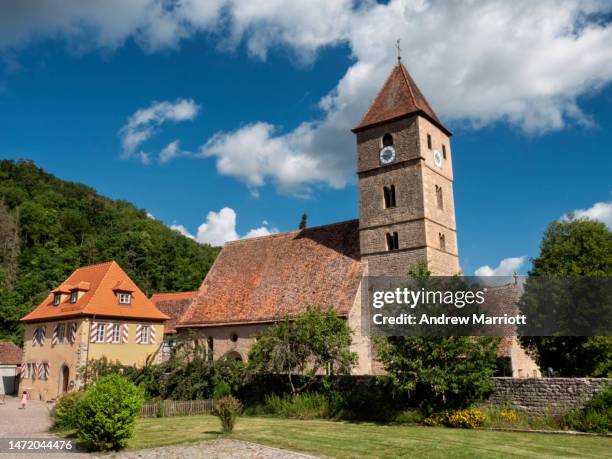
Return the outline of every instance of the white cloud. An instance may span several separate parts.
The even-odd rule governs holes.
[[[236,229],[236,222],[237,218],[236,213],[232,208],[224,207],[219,212],[209,211],[206,217],[206,221],[199,226],[195,237],[182,225],[175,223],[169,227],[180,233],[201,243],[206,243],[215,246],[222,246],[226,242],[241,239]],[[263,226],[249,230],[242,238],[247,238],[265,236],[278,233],[278,229],[272,227],[264,220]]]
[[[574,210],[571,214],[576,218],[586,218],[602,222],[612,231],[612,201],[608,202],[598,202],[588,209],[580,209]],[[567,220],[570,214],[566,214],[562,218],[562,220]]]
[[[141,145],[152,137],[161,125],[168,121],[177,123],[194,119],[198,114],[200,106],[190,99],[178,99],[173,102],[165,101],[153,103],[147,107],[139,109],[129,117],[128,121],[119,132],[123,150],[121,156],[125,159],[136,157],[146,164],[150,163],[150,153],[140,150]],[[159,158],[161,162],[166,162],[180,154],[180,142],[176,140],[165,147],[161,152]]]
[[[496,276],[511,276],[518,272],[523,265],[525,264],[526,260],[526,256],[516,257],[506,258],[501,261],[497,267],[493,268],[488,265],[482,266],[475,271],[475,276],[481,277]]]
[[[578,106],[578,98],[610,83],[612,79],[612,2],[600,0],[583,1],[577,0],[473,0],[465,3],[439,0],[392,0],[383,5],[372,1],[355,2],[348,0],[266,0],[239,2],[232,0],[185,0],[179,3],[162,0],[105,1],[55,0],[15,0],[4,3],[0,23],[0,53],[13,53],[36,40],[49,38],[65,40],[73,49],[84,50],[95,48],[114,49],[132,38],[148,52],[179,47],[180,42],[203,32],[218,48],[232,50],[243,44],[253,57],[264,60],[271,48],[286,47],[301,61],[314,60],[319,49],[340,44],[348,46],[354,60],[334,89],[320,99],[322,118],[306,121],[288,132],[261,120],[248,120],[251,124],[234,132],[220,133],[203,147],[204,154],[216,157],[219,171],[243,181],[253,190],[269,180],[288,193],[307,194],[314,183],[342,187],[354,174],[354,139],[349,129],[360,118],[394,63],[395,39],[401,38],[403,60],[439,115],[449,123],[477,128],[501,121],[534,135],[576,124],[588,125],[593,121]],[[229,152],[227,147],[249,136],[256,136],[259,147],[244,172],[239,170],[245,154]],[[150,157],[134,149],[152,135],[146,127],[135,131],[125,145],[144,161],[150,161]],[[277,165],[269,159],[268,147],[281,155]],[[295,171],[304,169],[303,178]]]

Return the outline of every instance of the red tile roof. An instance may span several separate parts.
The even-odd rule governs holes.
[[[2,341],[0,344],[0,365],[21,365],[22,361],[22,350],[18,346],[11,342],[6,342]]]
[[[412,115],[419,114],[430,120],[448,135],[452,135],[450,131],[443,125],[406,69],[403,64],[398,64],[393,70],[366,113],[360,121],[351,131],[356,132],[390,121],[400,119]]]
[[[158,310],[116,262],[113,261],[81,268],[74,271],[62,284],[52,291],[66,292],[76,288],[84,291],[75,303],[69,303],[69,296],[57,306],[53,305],[53,293],[49,294],[39,306],[20,320],[27,322],[50,320],[76,316],[101,316],[123,318],[135,318],[159,321],[166,321],[169,317]],[[122,305],[118,303],[117,291],[127,291],[132,293],[131,305]]]
[[[344,222],[269,236],[235,241],[225,245],[198,291],[197,297],[181,319],[178,326],[201,326],[236,323],[269,322],[286,315],[296,315],[304,311],[308,305],[333,306],[339,315],[346,316],[355,299],[362,273],[359,251],[358,220]]]
[[[162,312],[171,318],[164,323],[164,334],[172,334],[176,333],[176,325],[181,316],[191,304],[197,293],[197,291],[190,291],[192,292],[168,293],[161,293],[152,295],[150,301]]]

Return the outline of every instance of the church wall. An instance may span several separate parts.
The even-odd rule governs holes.
[[[440,173],[452,181],[453,179],[452,158],[450,140],[447,135],[425,118],[419,116],[417,119],[418,132],[421,155],[425,160],[427,165],[432,169],[437,169],[434,163],[432,154],[433,150],[443,151],[443,145],[446,149],[446,158],[440,171]],[[431,149],[428,148],[427,139],[428,133],[431,137],[432,141]]]
[[[455,211],[452,181],[426,166],[421,168],[422,173],[423,199],[424,201],[423,206],[425,210],[425,217],[441,224],[454,231],[456,230]],[[441,187],[442,191],[442,209],[439,208],[436,191],[436,186]]]
[[[389,252],[368,256],[367,261],[370,276],[392,276],[399,277],[406,276],[410,268],[420,261],[427,259],[427,251],[425,247],[407,251],[401,251]]]

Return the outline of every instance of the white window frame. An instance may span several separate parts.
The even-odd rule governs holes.
[[[74,290],[76,291],[72,291],[70,297],[70,303],[73,304],[77,302],[78,300],[78,290]]]
[[[54,306],[58,306],[61,302],[61,293],[54,293],[53,304]]]
[[[123,292],[119,292],[118,295],[119,304],[123,304],[127,305],[131,304],[131,293]]]
[[[66,326],[64,323],[60,323],[57,327],[57,335],[58,343],[63,344],[65,339],[66,330]]]
[[[106,324],[104,323],[98,323],[96,327],[96,342],[99,343],[104,343],[105,341],[105,336]]]
[[[141,331],[141,339],[140,343],[143,344],[149,344],[150,342],[150,326],[148,325],[143,325]]]
[[[116,322],[113,326],[112,339],[112,343],[116,344],[121,343],[122,325],[117,323]]]

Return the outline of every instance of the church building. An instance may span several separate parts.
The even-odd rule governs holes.
[[[280,317],[299,315],[309,305],[333,306],[339,316],[346,318],[353,331],[353,350],[359,356],[354,374],[372,374],[381,370],[374,356],[370,338],[361,335],[362,281],[364,276],[404,276],[417,261],[425,260],[433,275],[454,275],[460,273],[454,206],[451,133],[441,122],[404,66],[399,61],[365,114],[352,130],[356,134],[359,213],[358,219],[274,235],[226,243],[203,282],[193,301],[176,325],[177,331],[198,335],[215,359],[225,356],[245,361],[258,333]],[[536,364],[529,359],[521,362],[524,374],[532,374]]]

